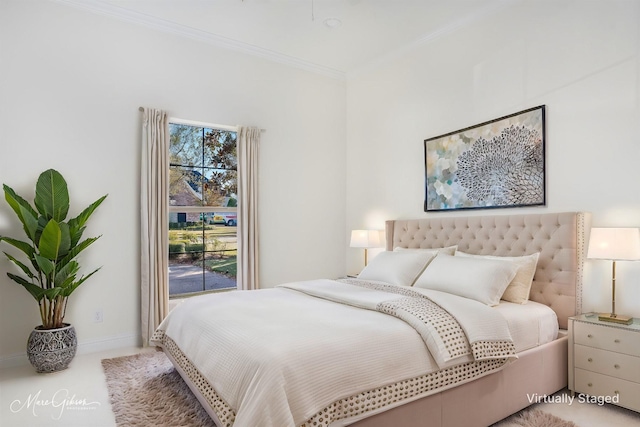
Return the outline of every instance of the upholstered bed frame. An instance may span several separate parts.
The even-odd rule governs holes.
[[[590,217],[587,213],[565,212],[563,213],[479,216],[386,221],[386,250],[392,250],[397,247],[412,248],[435,248],[457,245],[459,251],[485,255],[515,256],[541,252],[529,299],[549,306],[557,313],[560,328],[567,329],[567,318],[581,312],[581,291],[582,269]],[[519,359],[499,372],[380,413],[351,424],[358,427],[413,427],[418,426],[439,427],[486,427],[530,405],[531,396],[551,394],[567,386],[567,334],[562,332],[556,341],[519,353]]]

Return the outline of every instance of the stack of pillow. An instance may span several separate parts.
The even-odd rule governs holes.
[[[531,286],[540,253],[515,257],[504,257],[484,255],[474,255],[458,251],[456,245],[439,249],[412,249],[398,248],[378,254],[362,271],[358,276],[359,279],[384,282],[404,286],[410,286],[446,292],[479,301],[490,306],[495,306],[502,300],[522,304],[528,302]]]

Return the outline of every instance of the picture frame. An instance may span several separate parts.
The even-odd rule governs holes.
[[[508,208],[546,205],[545,132],[545,104],[502,117],[424,140],[425,160],[425,212],[476,209]]]

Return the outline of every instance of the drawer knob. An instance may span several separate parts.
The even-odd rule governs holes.
[[[593,361],[592,358],[588,358],[588,362],[592,362]]]
[[[619,339],[615,339],[614,342],[616,343],[620,343],[620,340]]]
[[[621,367],[617,364],[614,364],[614,368],[618,369]]]

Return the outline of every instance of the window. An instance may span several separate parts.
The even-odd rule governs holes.
[[[169,124],[170,145],[169,198],[169,296],[173,297],[196,293],[236,288],[237,254],[237,166],[236,131],[176,122]]]

